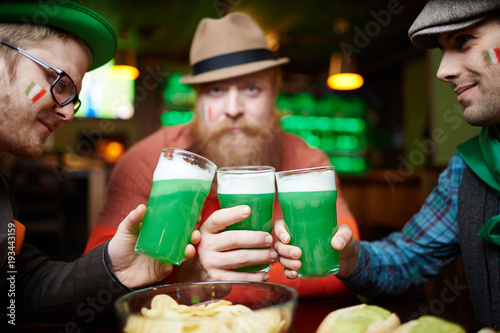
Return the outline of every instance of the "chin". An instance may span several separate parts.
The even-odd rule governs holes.
[[[12,151],[13,154],[20,157],[36,158],[41,156],[43,154],[45,147],[45,141],[41,141],[40,143],[34,144],[29,144],[25,146],[19,147],[15,147]]]
[[[232,156],[233,156],[239,152],[242,148],[243,147],[239,144],[233,142],[229,142],[219,146],[221,152],[223,152],[223,155]]]
[[[26,155],[24,157],[34,158],[38,158],[39,157],[43,154],[44,150],[43,148],[41,149],[31,149],[26,151]]]
[[[500,123],[499,119],[492,119],[489,117],[478,117],[476,114],[475,116],[467,115],[467,113],[464,113],[464,118],[467,123],[472,126],[476,126],[481,127],[495,125],[499,123]]]
[[[221,144],[224,148],[231,149],[235,150],[242,146],[243,146],[248,142],[248,138],[245,134],[241,133],[239,134],[227,135],[222,141],[221,139]]]

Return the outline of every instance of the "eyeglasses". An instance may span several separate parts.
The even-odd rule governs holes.
[[[21,54],[25,56],[38,64],[44,68],[53,70],[57,75],[56,79],[52,82],[50,89],[51,94],[53,98],[59,106],[64,106],[68,104],[73,103],[74,112],[76,113],[81,106],[81,102],[79,99],[76,86],[71,78],[62,70],[52,66],[32,55],[22,49],[2,40],[0,43],[5,45],[17,51]]]

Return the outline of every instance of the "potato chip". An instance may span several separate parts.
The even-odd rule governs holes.
[[[219,307],[228,305],[232,305],[232,302],[225,300],[219,300],[215,302],[207,303],[209,304],[205,306],[208,308],[213,309]]]
[[[171,297],[167,295],[159,294],[161,295],[156,295],[153,299],[151,303],[151,309],[160,308],[174,308],[178,306],[179,304]]]
[[[126,325],[124,329],[125,332],[143,332],[144,325],[146,320],[144,317],[138,316],[132,316],[128,318]]]
[[[231,332],[260,333],[281,333],[286,323],[277,309],[253,311],[248,307],[225,300],[210,301],[189,306],[178,304],[176,300],[167,295],[156,295],[152,300],[150,309],[146,308],[141,309],[142,317],[136,316],[130,317],[125,328],[126,333],[156,333],[168,331],[170,333],[227,333]]]

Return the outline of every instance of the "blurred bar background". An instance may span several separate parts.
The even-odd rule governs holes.
[[[59,129],[50,139],[44,155],[36,160],[18,159],[8,155],[0,156],[0,167],[12,180],[20,201],[21,220],[28,228],[27,240],[48,252],[54,259],[69,260],[79,257],[106,195],[106,181],[113,166],[126,149],[161,126],[171,126],[191,121],[195,95],[190,87],[179,83],[179,77],[189,72],[189,49],[196,26],[203,17],[217,18],[232,11],[249,13],[265,31],[270,48],[280,57],[290,57],[291,62],[283,67],[284,81],[276,107],[283,116],[281,124],[284,130],[302,136],[310,145],[326,151],[341,178],[343,191],[358,222],[363,239],[373,240],[399,229],[419,208],[459,144],[479,131],[463,121],[462,110],[449,86],[435,78],[441,54],[440,50],[425,51],[412,46],[407,35],[408,29],[426,1],[365,0],[353,1],[332,0],[288,1],[244,0],[137,1],[129,0],[80,0],[82,4],[94,9],[109,21],[119,36],[119,52],[112,62],[86,76],[81,94],[82,106],[75,120]],[[356,65],[355,71],[363,77],[365,83],[355,90],[335,90],[326,84],[333,70],[334,56],[339,54]],[[439,300],[446,281],[463,280],[460,262],[455,262],[438,277],[413,294],[431,306],[433,300]],[[109,75],[113,64],[134,64],[139,72],[135,79]],[[441,302],[446,309],[461,315],[468,312],[468,295],[458,295],[452,303]]]

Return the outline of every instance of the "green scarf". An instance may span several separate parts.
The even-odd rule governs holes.
[[[495,126],[483,127],[479,135],[474,137],[462,144],[458,146],[457,150],[460,155],[475,174],[483,181],[500,197],[500,124]],[[478,234],[483,240],[500,246],[500,214],[487,220],[483,225]]]

